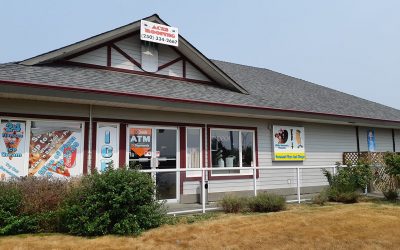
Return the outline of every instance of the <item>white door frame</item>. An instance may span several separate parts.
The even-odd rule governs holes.
[[[176,132],[176,169],[180,169],[180,146],[179,141],[180,143],[179,136],[179,127],[175,126],[164,126],[150,125],[130,124],[127,126],[126,137],[126,164],[129,165],[129,153],[130,149],[129,144],[130,144],[129,137],[130,137],[129,132],[130,128],[145,128],[152,129],[152,156],[150,160],[150,164],[151,168],[155,168],[156,166],[156,158],[157,160],[156,153],[156,130],[159,129],[164,129],[175,130]],[[180,199],[180,175],[178,171],[176,171],[176,198],[174,199],[166,199],[167,203],[177,203]],[[156,181],[155,177],[153,180]]]

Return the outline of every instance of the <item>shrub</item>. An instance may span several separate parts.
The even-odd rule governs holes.
[[[151,178],[148,174],[136,171],[123,169],[114,170],[111,168],[101,174],[95,174],[83,177],[80,185],[73,188],[66,199],[61,210],[62,224],[65,231],[72,234],[90,236],[110,234],[117,234],[122,235],[133,234],[138,235],[144,230],[156,227],[162,224],[165,219],[165,211],[162,203],[160,203],[155,199],[154,188],[154,184]]]
[[[384,189],[383,194],[387,200],[391,201],[395,201],[398,197],[398,193],[397,190],[385,190]]]
[[[20,191],[16,186],[11,183],[2,182],[0,185],[0,235],[8,235],[22,233],[27,233],[34,232],[37,228],[37,223],[36,219],[25,215],[21,215],[22,201],[22,195]]]
[[[248,198],[243,197],[239,197],[231,195],[227,195],[229,196],[225,196],[219,203],[222,208],[224,212],[229,213],[233,213],[244,212],[248,206]]]
[[[260,193],[254,197],[240,197],[229,195],[224,197],[219,203],[224,212],[229,213],[248,212],[246,211],[257,212],[273,212],[277,211],[284,210],[286,206],[286,201],[284,197],[272,193],[268,193],[264,192],[265,193]]]
[[[70,182],[66,180],[62,179],[46,177],[39,177],[29,176],[11,180],[10,184],[15,186],[21,192],[22,196],[22,202],[21,213],[29,215],[33,215],[37,214],[46,213],[50,211],[56,211],[63,200],[69,188]]]
[[[255,212],[274,212],[284,210],[286,206],[286,202],[285,198],[279,195],[271,193],[269,193],[263,192],[265,193],[261,193],[256,196],[249,199],[249,205],[250,211]]]
[[[387,167],[387,173],[391,176],[396,178],[400,178],[400,156],[399,154],[387,152],[384,157],[385,164]]]
[[[0,234],[5,235],[22,233],[45,232],[54,232],[58,230],[58,215],[57,210],[64,197],[69,184],[66,180],[32,177],[24,177],[12,179],[6,182],[0,182]]]
[[[328,191],[329,190],[325,189],[323,190],[318,194],[313,197],[312,198],[311,202],[314,204],[317,204],[323,206],[321,205],[325,205],[326,201],[327,203],[329,199],[328,195]]]
[[[359,191],[364,189],[368,185],[372,179],[372,172],[370,166],[367,164],[359,163],[354,166],[348,166],[343,168],[339,167],[336,175],[332,175],[331,173],[324,169],[323,171],[329,183],[329,188],[327,189],[327,193],[329,200],[338,202],[351,203],[357,202],[359,197]]]

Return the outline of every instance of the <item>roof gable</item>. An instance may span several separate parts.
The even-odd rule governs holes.
[[[129,24],[64,47],[20,62],[20,64],[29,66],[62,61],[66,61],[78,63],[84,61],[85,63],[89,62],[99,54],[103,53],[114,55],[116,59],[104,62],[104,58],[99,62],[95,62],[94,65],[101,63],[100,67],[105,67],[115,65],[122,69],[128,67],[137,73],[141,71],[139,63],[125,50],[119,51],[120,47],[116,43],[122,43],[124,40],[132,38],[137,34],[140,29],[140,20]],[[180,35],[179,38],[179,47],[173,50],[180,55],[181,59],[189,63],[182,64],[182,68],[190,69],[191,75],[185,76],[182,69],[180,73],[176,70],[175,64],[175,73],[166,68],[171,66],[176,63],[179,64],[178,57],[173,60],[165,63],[171,63],[171,65],[159,64],[159,74],[171,76],[177,75],[184,79],[189,79],[207,82],[212,82],[224,88],[244,94],[248,94],[246,90],[199,51]],[[157,14],[143,19],[149,21],[167,25]],[[122,56],[129,60],[118,61],[118,57]],[[164,51],[169,46],[163,45]]]
[[[93,48],[86,52],[73,56],[65,58],[64,61],[66,63],[82,65],[90,67],[93,66],[114,70],[124,70],[124,72],[128,72],[140,74],[148,74],[149,72],[142,68],[143,62],[143,54],[148,52],[143,46],[138,33],[135,33],[128,37],[110,42],[99,48]],[[166,76],[176,79],[212,84],[213,82],[211,78],[173,47],[161,44],[153,45],[157,48],[152,54],[155,59],[155,70],[150,75]]]

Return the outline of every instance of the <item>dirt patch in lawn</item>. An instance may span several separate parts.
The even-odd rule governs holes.
[[[267,214],[231,215],[222,215],[213,219],[190,224],[167,225],[157,229],[151,230],[138,237],[124,237],[108,236],[93,238],[92,239],[62,235],[23,235],[0,238],[0,249],[7,249],[142,249],[174,249],[178,248],[185,249],[399,249],[400,243],[400,206],[368,203],[360,203],[351,205],[331,205],[322,207],[306,205],[297,206],[290,206],[288,211]]]

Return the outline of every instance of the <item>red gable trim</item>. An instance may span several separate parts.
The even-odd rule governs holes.
[[[312,115],[319,115],[331,117],[349,118],[353,118],[381,122],[387,122],[396,123],[400,124],[400,121],[356,116],[327,113],[306,111],[265,107],[250,105],[230,104],[199,100],[195,100],[179,98],[163,97],[151,95],[147,95],[134,93],[126,93],[114,91],[90,89],[77,87],[56,86],[44,83],[40,83],[22,82],[10,80],[0,80],[0,84],[5,84],[26,87],[32,87],[49,89],[80,92],[86,93],[103,94],[118,96],[136,97],[139,98],[152,99],[171,102],[198,104],[226,107],[232,108],[251,109],[269,111],[284,112],[305,114]]]

